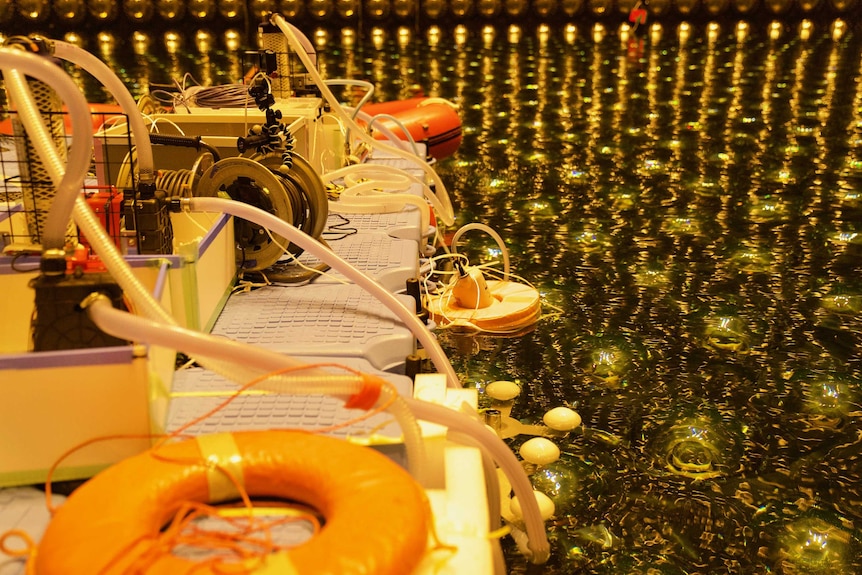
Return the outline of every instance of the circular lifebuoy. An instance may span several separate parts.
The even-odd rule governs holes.
[[[444,326],[448,324],[457,324],[469,325],[484,331],[493,332],[511,331],[524,328],[535,323],[541,312],[540,293],[534,288],[517,282],[490,280],[486,282],[492,299],[490,305],[484,308],[464,307],[458,305],[456,299],[446,292],[441,295],[430,298],[428,308],[435,321]]]
[[[213,503],[233,497],[213,487],[213,477],[224,479],[223,467],[235,470],[250,497],[292,500],[307,504],[323,516],[325,524],[314,537],[297,547],[269,555],[259,565],[261,573],[336,575],[360,574],[403,575],[412,572],[423,556],[428,539],[430,514],[424,491],[405,470],[379,452],[338,439],[296,431],[255,431],[211,435],[159,446],[157,458],[150,451],[131,457],[105,470],[75,491],[58,511],[43,535],[33,562],[35,575],[125,573],[151,540],[170,519],[180,503],[190,501]],[[145,574],[217,573],[216,568],[166,552],[148,564]]]

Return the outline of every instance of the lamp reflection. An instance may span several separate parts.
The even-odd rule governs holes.
[[[149,22],[152,18],[154,12],[154,8],[151,0],[125,0],[123,4],[125,14],[130,21],[137,24]]]
[[[46,0],[18,0],[18,14],[26,20],[33,22],[41,22],[46,20],[50,14],[50,8]]]
[[[228,20],[235,20],[245,15],[245,3],[238,0],[220,0],[218,5],[219,13],[222,17]]]
[[[334,7],[331,0],[310,0],[307,7],[308,8],[308,12],[314,19],[321,20],[327,19],[333,12]]]
[[[215,12],[214,0],[189,0],[188,11],[192,18],[201,21],[209,20]]]

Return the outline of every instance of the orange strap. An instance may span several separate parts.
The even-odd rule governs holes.
[[[375,406],[379,399],[383,385],[386,383],[382,378],[376,376],[362,373],[363,386],[346,401],[344,407],[354,409],[370,410]]]

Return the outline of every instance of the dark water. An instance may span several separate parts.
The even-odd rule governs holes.
[[[531,566],[508,549],[511,573],[720,573],[861,574],[862,478],[859,351],[862,339],[862,34],[853,23],[836,33],[828,22],[804,33],[798,25],[751,24],[747,29],[731,21],[638,30],[626,41],[615,28],[496,29],[492,36],[473,29],[442,31],[436,43],[423,31],[400,40],[395,31],[362,35],[353,46],[341,45],[339,32],[332,30],[320,56],[325,77],[358,77],[376,82],[381,101],[406,96],[418,85],[427,94],[456,100],[462,107],[465,137],[458,153],[437,167],[453,194],[459,225],[477,220],[499,230],[511,251],[513,270],[543,290],[547,314],[530,333],[509,337],[440,335],[467,386],[512,379],[524,386],[512,416],[534,423],[550,408],[568,404],[582,415],[585,427],[558,441],[564,456],[532,476],[535,486],[554,498],[558,510],[550,529],[554,556],[546,566]],[[126,49],[103,53],[137,94],[191,71],[204,84],[236,81],[243,69],[221,38],[186,35],[182,48],[167,53],[159,37],[137,56]],[[472,234],[467,247],[477,256],[493,244]]]
[[[579,410],[586,427],[562,441],[563,459],[533,476],[536,487],[554,497],[558,509],[552,532],[555,554],[550,565],[536,570],[511,557],[512,572],[576,573],[862,573],[859,545],[860,497],[859,352],[862,309],[859,193],[862,188],[862,99],[859,33],[834,39],[826,26],[801,39],[798,30],[740,29],[732,24],[675,28],[622,43],[616,33],[601,38],[588,29],[570,42],[557,31],[544,40],[537,34],[451,51],[450,76],[469,131],[458,157],[441,171],[455,183],[462,221],[478,220],[497,227],[508,241],[518,272],[539,286],[561,313],[540,322],[534,331],[519,338],[447,338],[460,374],[477,387],[498,379],[516,380],[525,387],[512,415],[537,423],[546,409],[565,404]]]

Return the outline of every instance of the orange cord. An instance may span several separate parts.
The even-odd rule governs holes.
[[[37,547],[36,543],[29,534],[19,529],[11,529],[0,535],[0,554],[4,554],[14,560],[22,561],[26,559],[24,566],[26,575],[33,575],[33,561],[36,555]],[[23,546],[19,548],[8,545],[11,538],[19,538]],[[0,563],[1,568],[5,563]]]
[[[141,439],[153,439],[165,436],[162,434],[117,434],[94,438],[84,441],[69,449],[57,458],[48,470],[45,482],[45,490],[46,506],[49,512],[53,515],[57,509],[52,502],[52,488],[53,476],[60,464],[67,458],[76,452],[90,445],[103,441]]]
[[[36,545],[32,538],[24,531],[17,529],[12,529],[0,535],[0,552],[10,557],[14,557],[18,558],[31,556],[35,553]],[[15,537],[19,538],[23,544],[23,548],[14,548],[9,545],[9,540]]]
[[[291,546],[276,544],[272,538],[272,530],[287,523],[305,521],[312,525],[312,537],[320,531],[320,524],[316,516],[309,511],[300,515],[269,520],[252,515],[234,518],[221,516],[217,507],[198,502],[187,501],[179,504],[171,522],[164,530],[136,540],[107,564],[102,572],[108,572],[120,559],[127,558],[132,549],[146,541],[150,542],[126,570],[131,573],[143,573],[163,556],[182,546],[193,547],[219,553],[219,555],[191,564],[188,573],[207,568],[219,573],[241,574],[252,573],[260,567],[261,563],[267,555],[288,550]],[[202,529],[194,524],[195,520],[205,517],[214,517],[230,525],[234,530],[214,530]]]

